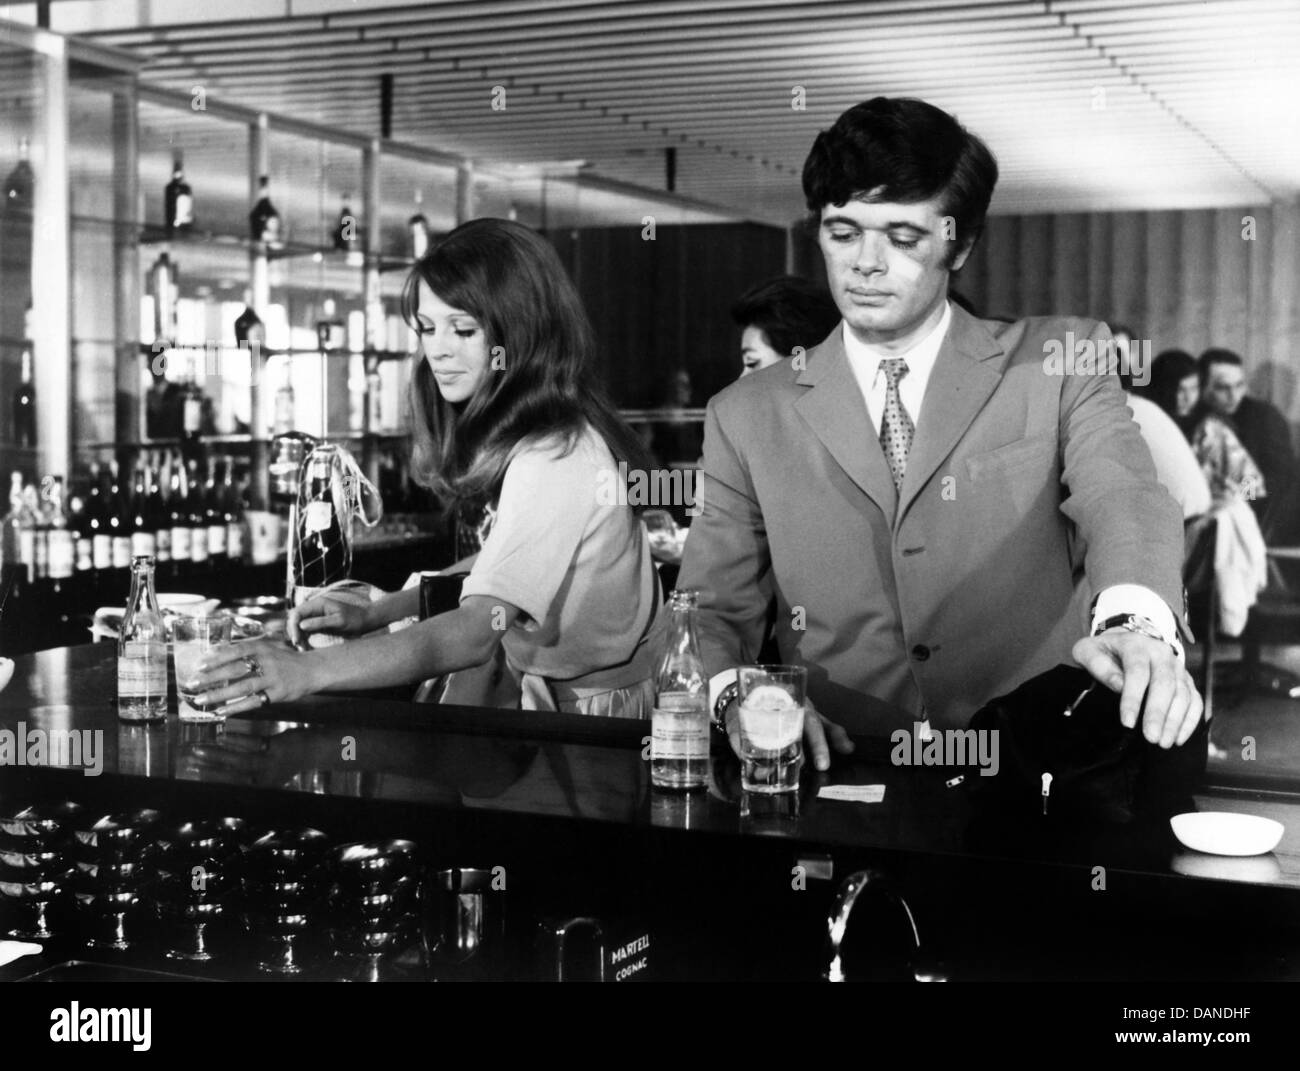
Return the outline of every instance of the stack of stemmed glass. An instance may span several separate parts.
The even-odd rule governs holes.
[[[347,844],[335,850],[332,857],[333,882],[329,894],[329,934],[334,955],[346,963],[342,980],[380,981],[383,977],[382,965],[416,944],[420,933],[419,892],[420,860],[415,842],[395,839],[376,842]]]
[[[248,850],[243,880],[242,915],[245,930],[256,940],[269,943],[271,952],[257,964],[261,971],[278,975],[300,974],[302,955],[299,946],[303,934],[317,925],[327,885],[327,873],[324,865],[329,843],[327,835],[317,829],[303,829],[270,832],[253,843]]]
[[[81,806],[70,802],[32,805],[18,810],[5,809],[0,815],[0,900],[5,901],[12,928],[7,932],[14,937],[42,940],[52,937],[47,915],[49,909],[65,892],[73,874],[68,829],[81,813]]]
[[[165,830],[157,837],[156,880],[150,888],[150,896],[161,925],[166,957],[200,963],[214,958],[208,942],[214,933],[219,936],[218,948],[228,936],[228,925],[235,907],[243,852],[251,836],[244,819],[230,817],[187,822]]]
[[[142,809],[103,817],[91,822],[79,821],[73,829],[73,858],[77,872],[72,890],[83,922],[82,932],[88,945],[119,951],[130,947],[125,919],[139,901],[153,849],[150,837],[161,816],[156,810]]]

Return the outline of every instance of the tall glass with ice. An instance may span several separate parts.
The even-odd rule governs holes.
[[[206,700],[198,685],[199,668],[204,659],[215,650],[231,645],[232,619],[227,615],[201,617],[179,617],[174,620],[172,628],[174,665],[177,684],[179,719],[186,721],[221,721],[223,716],[217,713],[218,704]],[[211,691],[219,685],[214,684],[208,686]]]
[[[775,794],[796,791],[803,763],[803,732],[806,697],[807,671],[805,667],[782,665],[740,666],[738,673],[740,755],[742,764],[742,788],[748,792]]]

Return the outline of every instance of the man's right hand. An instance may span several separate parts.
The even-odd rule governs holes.
[[[374,627],[370,620],[370,604],[362,605],[350,600],[323,593],[311,597],[289,612],[286,627],[288,637],[293,644],[300,646],[306,644],[306,634],[324,632],[344,636],[357,636],[373,631]]]
[[[805,748],[816,770],[827,771],[830,765],[830,752],[832,748],[839,754],[851,754],[856,747],[843,728],[818,713],[810,700],[805,702],[804,735]],[[725,712],[728,740],[733,751],[739,758],[740,752],[739,709],[737,702],[732,702]]]

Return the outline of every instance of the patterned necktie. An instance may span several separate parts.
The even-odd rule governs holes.
[[[879,436],[882,448],[892,473],[896,491],[901,490],[907,458],[915,433],[913,421],[902,404],[898,386],[901,379],[908,371],[906,360],[902,358],[886,358],[881,360],[880,367],[886,378],[886,395]]]

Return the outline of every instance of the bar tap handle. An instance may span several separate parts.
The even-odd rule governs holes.
[[[938,963],[923,955],[918,931],[913,913],[905,898],[881,871],[865,870],[850,875],[841,886],[835,897],[828,918],[827,969],[823,975],[824,980],[831,982],[842,982],[846,980],[841,955],[841,947],[850,918],[859,896],[871,886],[899,905],[906,917],[913,944],[913,955],[911,966],[914,979],[919,982],[947,981],[947,976]]]

